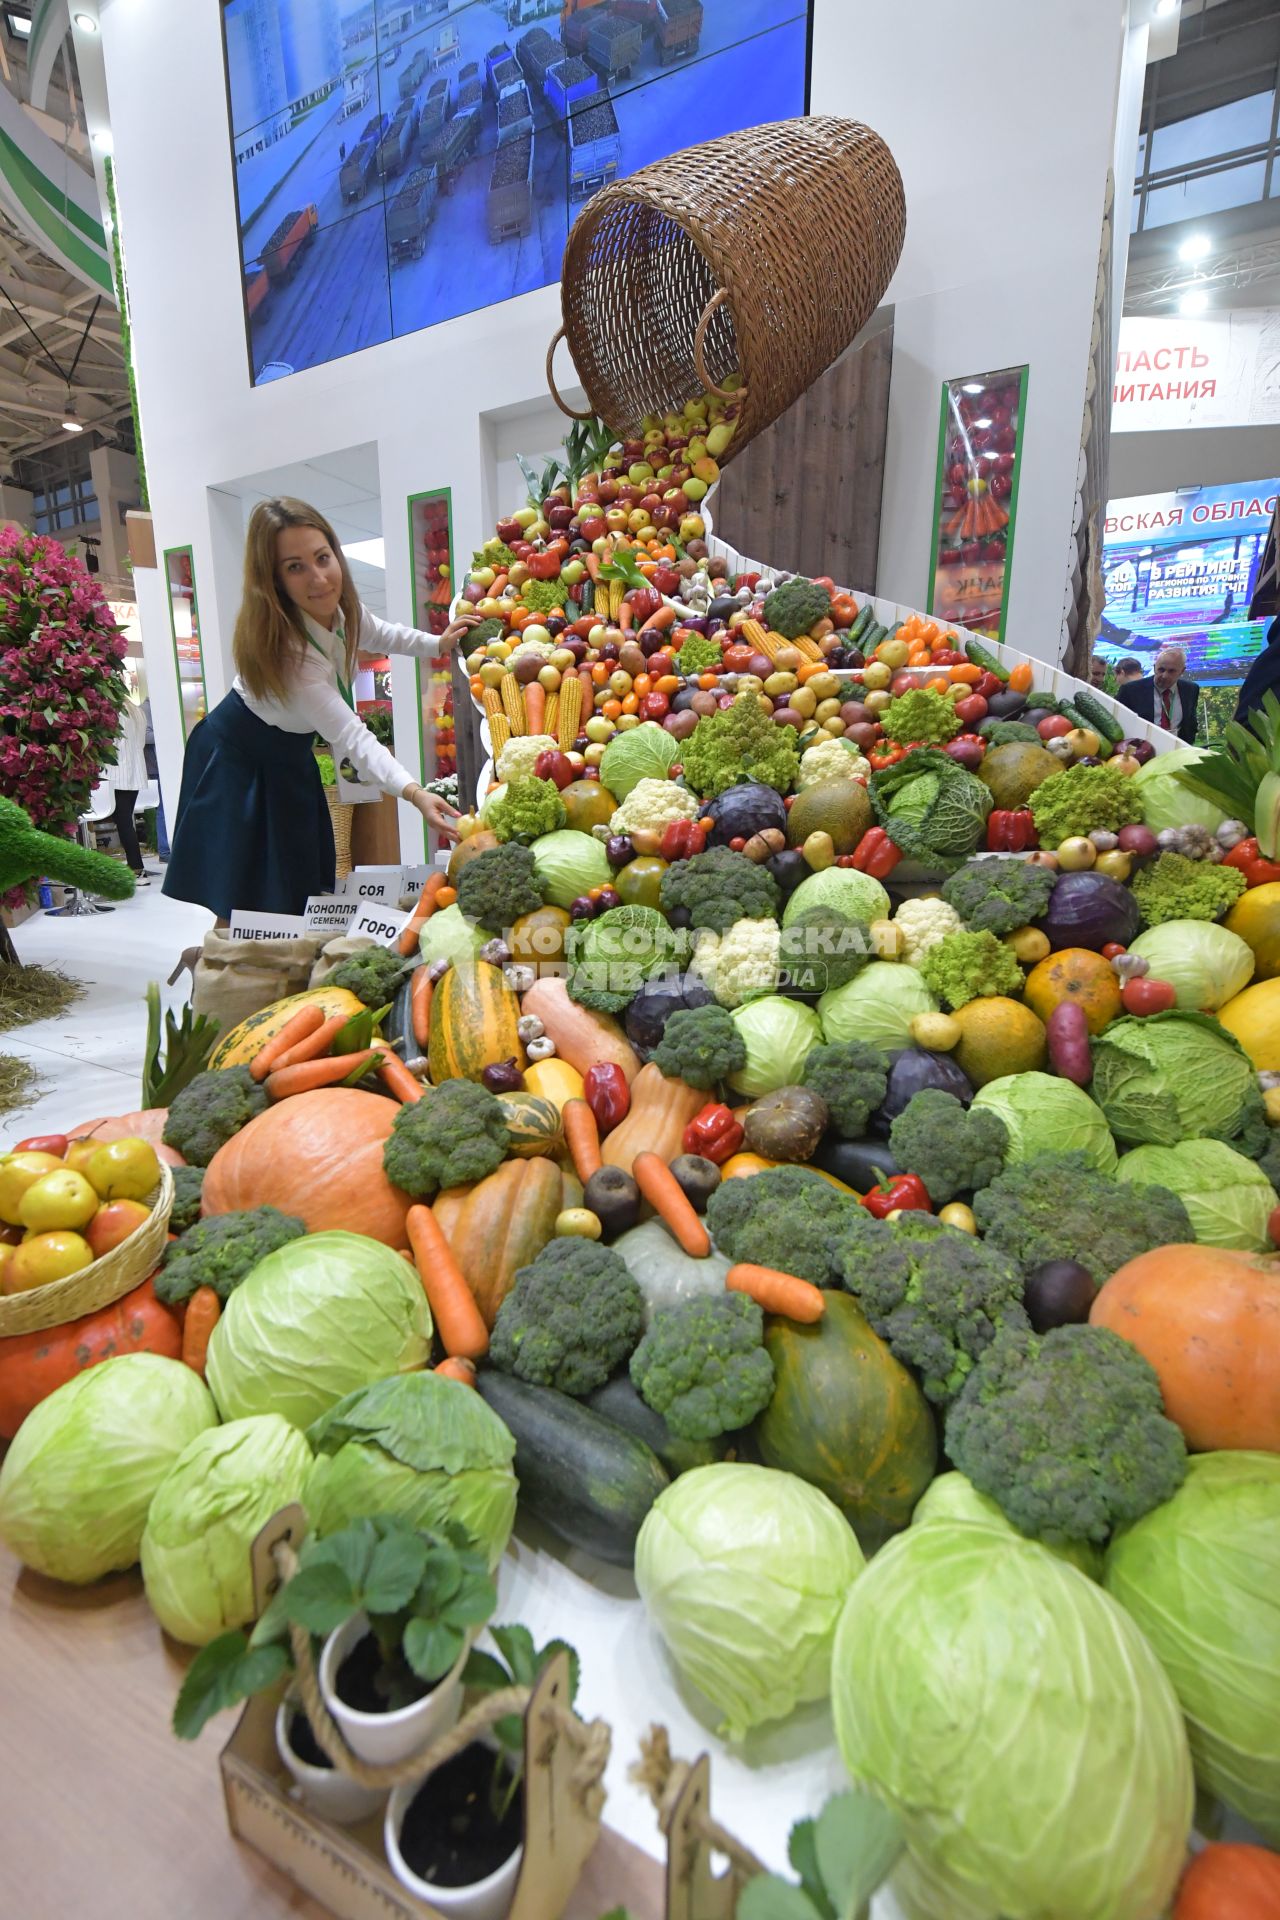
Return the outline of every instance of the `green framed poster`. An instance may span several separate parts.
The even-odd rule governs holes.
[[[422,491],[407,498],[414,627],[440,636],[447,628],[455,588],[452,501],[450,487]],[[419,762],[422,783],[457,775],[452,680],[449,665],[430,672],[421,661],[416,665]],[[424,840],[429,860],[436,853],[434,838],[424,823]]]
[[[934,616],[997,640],[1004,637],[1012,569],[1029,369],[1023,366],[949,379],[943,383],[928,590],[925,605]]]
[[[179,693],[184,742],[189,739],[193,727],[207,713],[208,703],[192,547],[182,546],[163,550],[164,566],[175,667]]]

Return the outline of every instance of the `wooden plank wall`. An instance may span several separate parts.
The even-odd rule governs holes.
[[[893,308],[882,308],[848,349],[785,414],[727,466],[714,504],[715,531],[741,553],[752,554],[780,568],[810,575],[828,574],[842,586],[875,593],[893,345]]]

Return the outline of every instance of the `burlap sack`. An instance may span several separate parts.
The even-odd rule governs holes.
[[[309,985],[314,988],[324,985],[339,964],[354,954],[377,944],[370,936],[354,937],[344,935],[329,939],[315,960],[311,971]]]
[[[244,1019],[277,1000],[306,989],[324,936],[301,936],[287,940],[254,940],[238,938],[215,928],[206,935],[203,950],[194,972],[193,1011],[216,1018],[224,1035]]]

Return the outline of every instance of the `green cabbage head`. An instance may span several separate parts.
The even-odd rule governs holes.
[[[831,1679],[836,1738],[851,1777],[887,1803],[903,1823],[907,1850],[893,1885],[910,1920],[1161,1920],[1179,1879],[1192,1815],[1193,1781],[1186,1735],[1175,1692],[1131,1616],[1097,1585],[1034,1543],[978,1525],[940,1522],[910,1528],[881,1551],[852,1588],[837,1630]]]
[[[941,1474],[932,1481],[913,1510],[911,1525],[960,1522],[990,1527],[1001,1533],[1021,1538],[996,1502],[978,1490],[964,1474],[953,1470]],[[1035,1543],[1094,1580],[1102,1579],[1103,1550],[1089,1541],[1055,1544],[1045,1541]]]
[[[1105,1585],[1139,1625],[1172,1682],[1187,1723],[1196,1775],[1202,1786],[1253,1823],[1273,1847],[1280,1847],[1280,1454],[1242,1451],[1193,1455],[1182,1486],[1172,1498],[1116,1537],[1107,1554]]]
[[[1268,1224],[1276,1203],[1276,1192],[1261,1166],[1219,1140],[1195,1139],[1172,1146],[1140,1146],[1123,1155],[1116,1170],[1118,1179],[1163,1186],[1181,1199],[1191,1221],[1196,1241],[1204,1245],[1245,1251],[1272,1252]]]
[[[973,1107],[990,1109],[1004,1122],[1009,1138],[1008,1158],[1011,1162],[1031,1159],[1047,1153],[1081,1152],[1102,1175],[1116,1172],[1118,1154],[1103,1112],[1082,1088],[1056,1075],[1033,1071],[1000,1077],[985,1084],[974,1097]]]
[[[681,746],[674,736],[655,722],[644,722],[638,727],[616,734],[605,748],[599,770],[601,783],[621,804],[643,778],[666,780],[671,767],[680,756]]]
[[[264,1258],[232,1294],[209,1342],[207,1383],[225,1420],[276,1412],[303,1430],[345,1395],[376,1380],[422,1368],[430,1351],[432,1323],[423,1288],[411,1264],[381,1242],[345,1232],[328,1232],[301,1237]]]
[[[683,1678],[701,1691],[721,1716],[720,1732],[740,1741],[753,1727],[788,1714],[798,1703],[825,1699],[830,1689],[832,1640],[845,1596],[865,1564],[849,1522],[822,1492],[788,1473],[748,1464],[722,1462],[683,1473],[657,1500],[642,1525],[636,1548],[635,1579],[648,1613]]]
[[[198,1647],[255,1617],[250,1551],[255,1536],[278,1509],[300,1500],[312,1454],[303,1436],[279,1415],[252,1416],[204,1431],[187,1445],[155,1493],[141,1542],[141,1563],[147,1598],[162,1628],[180,1642]]]
[[[752,1100],[801,1081],[806,1057],[822,1041],[822,1028],[817,1011],[801,1002],[778,995],[766,995],[733,1009],[731,1016],[747,1047],[746,1065],[729,1076],[729,1085]]]
[[[177,1360],[139,1351],[109,1359],[68,1380],[28,1415],[10,1446],[0,1471],[0,1536],[19,1559],[39,1573],[76,1585],[135,1565],[148,1512],[157,1489],[190,1440],[218,1423],[213,1399],[197,1373]]]
[[[1255,1071],[1243,1048],[1215,1019],[1193,1012],[1173,1010],[1161,1014],[1115,1020],[1092,1043],[1094,1074],[1091,1091],[1115,1137],[1126,1144],[1175,1145],[1188,1138],[1229,1137],[1239,1129],[1240,1117],[1256,1088]]]
[[[317,1453],[302,1498],[314,1529],[323,1536],[369,1514],[398,1514],[424,1532],[438,1530],[452,1522],[463,1527],[496,1567],[507,1543],[515,1517],[517,1486],[513,1468],[515,1442],[503,1422],[474,1390],[428,1371],[383,1380],[348,1395],[313,1425],[307,1435]]]

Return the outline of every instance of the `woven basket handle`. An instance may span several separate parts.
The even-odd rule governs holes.
[[[578,412],[571,408],[560,394],[556,386],[554,376],[554,358],[557,346],[567,336],[563,325],[553,337],[547,353],[546,370],[547,383],[552,397],[559,409],[568,417],[579,422],[594,419],[594,412],[591,408],[584,412]]]
[[[715,385],[705,366],[704,353],[707,331],[714,315],[730,298],[726,289],[719,289],[709,302],[699,322],[694,339],[694,354],[695,370],[708,393],[724,400],[744,400],[746,392],[745,387],[732,391],[727,391]]]

